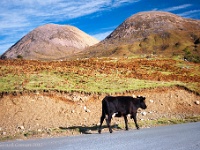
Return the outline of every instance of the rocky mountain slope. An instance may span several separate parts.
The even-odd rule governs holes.
[[[115,39],[119,39],[116,41],[124,43],[124,39],[127,43],[131,43],[135,41],[141,41],[145,38],[147,38],[152,34],[158,34],[162,37],[167,39],[170,35],[170,31],[175,31],[179,32],[184,31],[188,31],[188,30],[194,33],[196,32],[194,31],[200,31],[200,21],[197,21],[189,19],[185,19],[176,15],[166,12],[159,12],[153,11],[151,12],[143,12],[132,16],[126,20],[113,32],[104,40],[104,42],[113,43]]]
[[[82,52],[82,55],[94,57],[92,56],[119,56],[142,55],[154,55],[173,56],[180,55],[188,57],[188,58],[192,56],[196,57],[200,56],[200,20],[195,20],[183,18],[172,13],[155,11],[149,12],[144,12],[136,14],[132,16],[126,20],[120,25],[105,39],[95,46],[90,48],[84,55]]]
[[[41,60],[58,59],[64,57],[66,57],[77,52],[81,51],[87,47],[95,44],[99,42],[99,41],[92,37],[75,27],[67,25],[46,24],[35,29],[26,35],[15,44],[6,51],[1,57],[2,58],[13,58],[22,57],[25,59],[43,59]]]

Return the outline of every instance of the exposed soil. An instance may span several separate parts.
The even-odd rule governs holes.
[[[23,135],[24,137],[19,138],[25,138],[29,135],[38,135],[42,136],[69,135],[76,133],[75,130],[82,128],[80,132],[87,133],[88,130],[92,130],[91,133],[97,133],[97,127],[101,114],[101,102],[105,95],[88,95],[77,93],[70,93],[45,92],[43,93],[29,93],[13,94],[3,95],[0,99],[0,116],[1,120],[0,125],[0,137]],[[139,91],[135,91],[128,93],[118,94],[121,95],[142,95],[146,97],[146,103],[148,107],[146,110],[138,110],[138,119],[139,123],[145,120],[155,120],[159,118],[184,118],[188,116],[200,116],[200,105],[194,103],[200,100],[200,96],[196,94],[179,87],[173,87],[171,88],[166,88],[148,89]],[[112,124],[118,124],[123,123],[123,118],[116,118],[112,120]],[[103,131],[106,132],[107,128]],[[130,118],[128,122],[131,122]],[[141,112],[145,112],[145,114]]]

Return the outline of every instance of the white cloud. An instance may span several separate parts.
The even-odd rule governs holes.
[[[27,18],[27,21],[31,21],[29,20],[34,17],[39,17],[39,19],[43,19],[40,21],[44,21],[46,19],[50,19],[50,17],[53,17],[53,19],[59,20],[76,18],[97,12],[105,10],[109,10],[111,8],[115,7],[119,7],[125,3],[131,3],[140,1],[138,0],[87,0],[81,0],[77,1],[73,0],[25,0],[1,0],[0,5],[4,7],[3,8],[0,12],[4,14],[15,14],[23,17],[23,16]],[[13,19],[12,15],[10,17]]]
[[[119,7],[127,3],[131,3],[141,1],[139,0],[81,0],[77,1],[73,0],[1,0],[0,4],[2,7],[0,11],[2,16],[3,15],[7,15],[9,17],[7,17],[10,21],[14,19],[15,19],[16,16],[19,17],[19,16],[24,19],[17,19],[20,21],[18,22],[25,20],[28,22],[32,22],[32,18],[37,19],[36,17],[41,20],[41,22],[52,18],[52,20],[56,19],[57,20],[70,19],[79,17],[101,11],[108,10],[114,7]]]
[[[185,12],[177,14],[178,15],[184,17],[190,17],[188,18],[196,16],[198,13],[198,16],[200,12],[200,8],[199,10],[192,10]]]
[[[101,41],[102,40],[106,38],[113,30],[109,31],[108,31],[96,34],[92,35],[90,35]]]
[[[118,7],[123,4],[126,3],[135,3],[140,1],[142,0],[114,0],[114,2],[112,6],[114,7]]]
[[[167,8],[161,9],[155,8],[152,10],[160,11],[158,10],[163,11],[173,12],[174,11],[178,12],[179,13],[175,13],[178,15],[183,17],[192,18],[199,18],[200,16],[199,14],[200,10],[200,9],[196,10],[191,10],[192,6],[194,6],[194,4],[182,4],[184,5],[175,6]],[[183,12],[185,8],[186,10],[187,8],[187,11],[189,7],[191,9],[188,11]],[[182,12],[181,14],[180,12],[181,10]]]
[[[192,4],[184,4],[182,5],[176,6],[168,8],[162,9],[164,11],[174,11],[187,8],[192,6]]]

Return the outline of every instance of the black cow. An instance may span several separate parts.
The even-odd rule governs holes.
[[[141,96],[137,96],[137,98],[134,98],[130,96],[115,96],[117,97],[110,96],[106,96],[102,101],[102,115],[100,119],[100,124],[98,132],[101,133],[101,130],[102,124],[105,118],[106,118],[107,125],[109,129],[109,132],[112,133],[112,130],[110,125],[112,117],[114,116],[117,117],[121,117],[123,116],[124,118],[126,130],[128,130],[128,126],[127,124],[128,120],[127,119],[127,115],[131,115],[130,119],[134,119],[135,125],[137,129],[139,129],[139,125],[138,127],[136,116],[138,107],[139,108],[146,109],[147,107],[145,103],[145,97]]]

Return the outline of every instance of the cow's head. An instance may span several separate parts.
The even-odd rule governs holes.
[[[146,98],[142,96],[137,96],[138,100],[139,98],[140,104],[140,108],[144,109],[148,108],[147,107],[145,103],[145,100]]]

